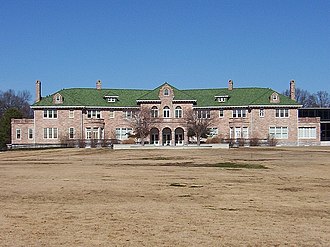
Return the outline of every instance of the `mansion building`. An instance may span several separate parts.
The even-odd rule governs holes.
[[[290,97],[285,96],[269,88],[235,88],[232,80],[228,80],[228,87],[209,89],[178,89],[166,82],[153,90],[120,89],[110,89],[102,88],[101,81],[96,81],[96,88],[73,88],[63,89],[49,96],[41,97],[41,81],[36,81],[36,101],[31,107],[34,112],[34,119],[12,119],[11,125],[12,131],[11,144],[13,148],[39,146],[50,146],[59,145],[65,141],[84,140],[116,140],[123,143],[134,132],[130,120],[134,114],[142,109],[150,109],[151,118],[158,120],[150,128],[149,136],[145,140],[151,145],[185,145],[189,142],[187,121],[185,117],[187,112],[193,110],[197,113],[199,118],[212,118],[212,125],[209,129],[209,138],[217,136],[220,140],[237,139],[256,139],[265,140],[269,138],[275,138],[278,145],[298,146],[303,145],[320,145],[320,119],[316,117],[298,117],[298,110],[301,106],[295,100],[295,82],[290,80]]]

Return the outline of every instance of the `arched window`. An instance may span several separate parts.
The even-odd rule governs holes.
[[[166,96],[170,95],[169,94],[169,89],[165,88],[163,91],[163,95]]]
[[[182,114],[183,116],[182,112],[182,108],[179,106],[178,105],[175,109],[175,118],[182,118]]]
[[[163,117],[166,118],[170,118],[170,108],[167,106],[165,106],[163,110]]]
[[[156,118],[158,117],[159,113],[157,106],[153,106],[151,109],[151,117]]]

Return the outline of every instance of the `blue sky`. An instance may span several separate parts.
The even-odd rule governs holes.
[[[34,98],[35,80],[42,80],[42,94],[45,96],[63,88],[82,87],[95,87],[96,80],[100,79],[104,88],[131,88],[152,89],[166,81],[180,89],[227,87],[227,81],[232,78],[235,87],[269,87],[281,92],[289,87],[289,81],[294,78],[298,87],[313,92],[321,90],[330,91],[330,0],[305,0],[217,0],[213,1],[203,0],[107,0],[103,1],[99,0],[0,0],[0,90],[29,90]]]

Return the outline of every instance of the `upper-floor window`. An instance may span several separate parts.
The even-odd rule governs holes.
[[[274,92],[273,92],[270,98],[270,102],[273,103],[279,103],[280,101],[280,99],[278,93]]]
[[[287,109],[276,109],[276,115],[275,113],[276,118],[288,118],[289,116],[289,110]]]
[[[167,106],[165,106],[163,110],[163,117],[166,118],[170,118],[170,108]]]
[[[159,111],[157,107],[158,106],[153,106],[151,109],[151,117],[156,118],[159,116]]]
[[[262,108],[260,109],[259,110],[259,117],[264,117],[265,116],[265,112],[263,108]]]
[[[74,118],[74,110],[69,110],[69,118]]]
[[[28,130],[28,139],[33,139],[33,130],[34,129],[30,128]]]
[[[235,118],[245,118],[246,116],[246,109],[234,109],[232,113],[232,117]]]
[[[100,110],[87,110],[87,118],[95,118],[99,119],[101,118],[101,114]]]
[[[179,106],[178,105],[175,109],[175,118],[182,118],[183,114],[182,115],[183,111],[182,113],[182,108]]]
[[[20,141],[21,137],[21,129],[16,129],[16,139],[19,139]]]
[[[57,110],[53,110],[45,109],[44,112],[44,118],[57,118]]]
[[[115,112],[112,110],[110,110],[109,113],[109,118],[114,118],[115,116]]]
[[[130,110],[125,111],[123,113],[123,117],[127,119],[129,119],[133,117],[134,112]]]
[[[225,110],[221,109],[219,111],[219,116],[220,118],[224,117],[224,111]]]
[[[56,93],[53,97],[53,103],[58,104],[64,103],[63,102],[63,98],[61,94],[60,93]]]
[[[163,91],[163,95],[165,96],[169,96],[170,92],[169,94],[169,89],[165,88]]]
[[[210,118],[210,111],[208,110],[198,110],[197,114],[198,118],[204,119],[209,118]]]

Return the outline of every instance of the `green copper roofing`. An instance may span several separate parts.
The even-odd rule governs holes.
[[[120,89],[106,89],[86,88],[79,88],[63,89],[53,94],[43,98],[38,102],[32,105],[32,107],[51,107],[49,106],[59,107],[137,107],[138,105],[137,101],[152,100],[159,100],[159,91],[164,84],[152,90]],[[221,107],[257,105],[266,106],[287,105],[300,106],[297,102],[290,99],[289,97],[279,94],[280,99],[280,103],[270,103],[270,98],[274,90],[267,88],[235,88],[231,91],[226,88],[212,89],[200,89],[180,90],[168,84],[173,89],[174,95],[174,100],[181,100],[188,101],[192,100],[196,101],[195,106],[198,107]],[[61,94],[63,98],[63,103],[59,104],[53,103],[53,96],[57,93]],[[214,96],[228,96],[227,102],[218,102]],[[108,102],[105,96],[118,96],[116,102]]]

